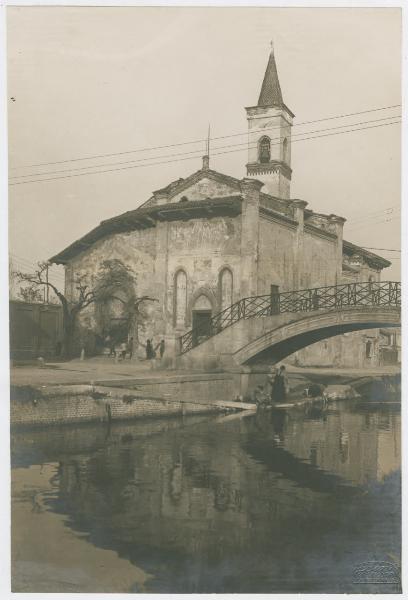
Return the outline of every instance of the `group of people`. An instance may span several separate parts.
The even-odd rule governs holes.
[[[126,359],[127,356],[132,359],[134,348],[134,338],[130,337],[127,342],[122,342],[119,344],[108,335],[105,341],[109,349],[109,355],[122,360]],[[146,344],[140,344],[145,347],[146,353],[146,359],[149,360],[156,358],[158,352],[161,360],[163,358],[165,351],[165,341],[163,338],[154,348],[152,339],[147,339]]]
[[[149,339],[148,338],[145,346],[146,354],[146,360],[150,360],[156,358],[157,354],[157,350],[159,353],[160,359],[162,359],[164,355],[165,351],[165,341],[163,338],[154,348],[153,344],[153,340]]]
[[[254,392],[254,399],[257,405],[266,405],[277,404],[285,401],[289,392],[288,380],[285,366],[283,365],[273,374],[268,375],[266,383],[264,386],[258,385]]]

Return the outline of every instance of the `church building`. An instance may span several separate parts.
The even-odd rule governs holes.
[[[343,239],[344,218],[338,215],[316,213],[301,199],[291,198],[291,137],[294,114],[283,100],[273,49],[269,57],[257,104],[245,109],[248,123],[248,155],[241,179],[212,170],[208,156],[203,156],[201,168],[187,177],[178,179],[158,190],[138,208],[104,221],[51,259],[55,263],[65,265],[67,295],[73,298],[76,292],[73,282],[79,273],[96,274],[103,260],[118,258],[136,274],[136,295],[154,297],[158,302],[146,303],[145,317],[136,330],[127,333],[144,344],[148,338],[155,343],[165,339],[167,358],[177,354],[177,339],[193,327],[205,328],[210,318],[241,298],[270,293],[271,285],[286,291],[361,281],[379,281],[382,269],[391,265],[388,261]],[[330,364],[361,366],[375,363],[376,331],[365,331],[339,336],[300,351],[295,358],[298,364],[319,363],[319,356]],[[90,306],[86,313],[81,314],[82,322],[101,337],[106,334],[98,323],[98,306]]]

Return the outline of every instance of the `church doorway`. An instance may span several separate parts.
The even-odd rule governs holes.
[[[211,317],[212,319],[212,314],[211,310],[193,310],[192,316],[193,316],[192,322],[193,326],[193,344],[196,345],[211,335],[212,328]]]
[[[196,345],[211,336],[212,330],[212,307],[211,303],[207,297],[202,295],[197,298],[194,304],[192,311],[193,345]]]

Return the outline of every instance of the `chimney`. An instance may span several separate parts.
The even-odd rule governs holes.
[[[202,170],[209,170],[209,157],[208,155],[204,155],[202,159]]]

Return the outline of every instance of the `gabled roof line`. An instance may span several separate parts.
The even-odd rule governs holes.
[[[179,185],[174,185],[177,181],[171,183],[167,186],[153,192],[153,194],[164,193],[168,193],[169,200],[176,195],[189,187],[201,178],[208,177],[230,184],[239,189],[240,185],[240,180],[236,178],[211,169],[201,169],[186,178],[179,181]],[[171,187],[173,183],[174,187],[172,189]]]

